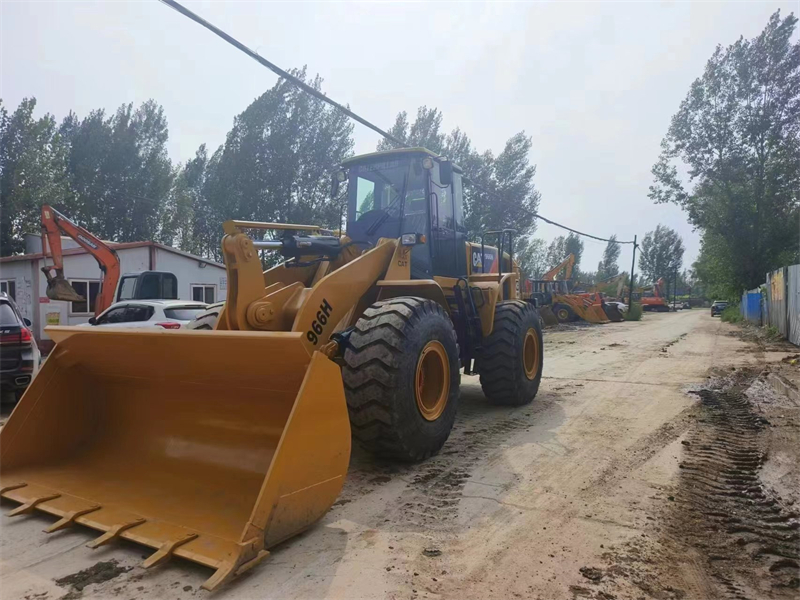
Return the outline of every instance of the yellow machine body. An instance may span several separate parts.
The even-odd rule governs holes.
[[[449,310],[443,287],[456,285],[456,279],[410,280],[410,248],[387,238],[365,252],[345,243],[337,259],[292,267],[282,264],[263,272],[257,247],[240,229],[299,227],[228,221],[222,247],[228,274],[228,299],[214,331],[125,329],[109,327],[48,327],[48,334],[57,344],[0,433],[0,496],[21,504],[9,513],[12,517],[37,510],[59,517],[48,533],[79,523],[102,533],[90,546],[95,547],[123,538],[153,549],[143,566],[151,567],[177,555],[217,570],[203,586],[211,590],[260,561],[271,546],[304,530],[324,515],[340,494],[349,463],[351,436],[340,366],[331,359],[337,352],[330,335],[352,325],[375,300],[411,295],[433,299]],[[506,288],[514,298],[517,273],[470,275],[474,292],[484,296],[480,315],[485,336],[491,333],[494,307]]]

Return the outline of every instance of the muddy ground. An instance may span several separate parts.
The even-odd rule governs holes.
[[[273,550],[262,565],[213,595],[198,589],[210,571],[179,560],[147,572],[138,566],[146,552],[128,543],[92,551],[84,547],[94,534],[80,528],[49,535],[40,532],[53,519],[38,515],[3,520],[0,551],[0,597],[33,600],[71,598],[451,598],[612,599],[798,598],[798,546],[800,402],[800,361],[791,362],[798,349],[711,318],[705,309],[647,315],[643,321],[550,331],[546,335],[545,377],[538,397],[530,406],[514,409],[491,407],[484,400],[476,377],[463,377],[460,412],[453,434],[440,455],[415,467],[382,463],[355,449],[346,486],[338,502],[318,526]]]

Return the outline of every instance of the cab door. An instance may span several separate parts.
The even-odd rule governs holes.
[[[460,272],[459,255],[457,251],[457,222],[452,183],[446,186],[441,185],[439,171],[439,163],[434,161],[434,167],[430,170],[429,185],[429,195],[431,222],[431,249],[433,256],[433,275],[456,277],[466,275]]]

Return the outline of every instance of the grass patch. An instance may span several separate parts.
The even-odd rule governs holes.
[[[641,303],[633,303],[629,308],[629,310],[625,313],[624,317],[626,321],[641,321],[643,313],[643,309]]]
[[[723,310],[720,316],[721,320],[726,322],[733,323],[738,323],[742,322],[744,318],[742,316],[738,305],[734,306],[729,306]]]
[[[776,326],[769,324],[764,327],[767,339],[772,341],[783,338],[780,332]]]

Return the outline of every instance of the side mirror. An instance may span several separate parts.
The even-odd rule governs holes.
[[[337,174],[334,174],[331,185],[331,199],[335,199],[338,194],[339,186],[339,182]]]
[[[90,317],[88,321],[89,324],[92,325],[96,325],[96,318],[94,317]]]
[[[439,165],[440,184],[445,187],[452,185],[453,173],[453,169],[452,162],[448,161],[442,161]]]
[[[23,317],[23,323],[28,327],[32,327],[32,323],[31,320],[25,317]]]

